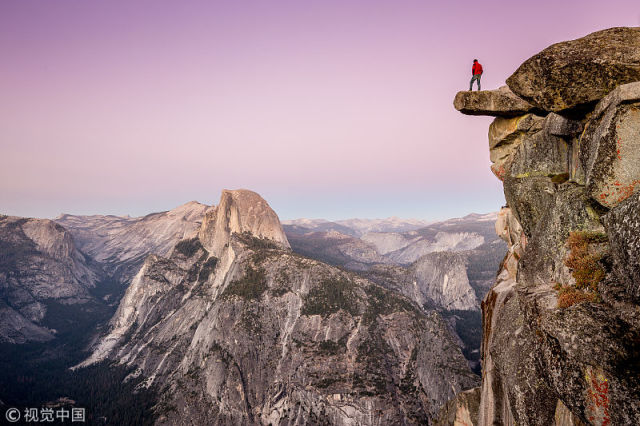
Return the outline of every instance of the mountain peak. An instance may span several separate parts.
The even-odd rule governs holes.
[[[168,211],[168,216],[182,216],[185,218],[192,218],[201,217],[211,207],[204,204],[200,203],[196,201],[190,201],[188,202]]]
[[[291,248],[277,215],[260,195],[252,191],[244,189],[236,190],[223,190],[221,196],[219,204],[205,215],[199,234],[200,239],[204,247],[218,257],[223,249],[229,241],[231,234],[247,232],[258,238],[265,238],[271,240],[285,248]]]

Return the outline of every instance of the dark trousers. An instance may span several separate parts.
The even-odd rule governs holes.
[[[481,78],[481,74],[474,74],[470,82],[470,89],[468,90],[472,91],[473,82],[476,81],[477,81],[478,90],[481,90],[481,84],[480,80]]]

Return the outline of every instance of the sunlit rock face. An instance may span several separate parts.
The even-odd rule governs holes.
[[[638,304],[638,204],[640,104],[640,29],[618,28],[602,31],[574,41],[556,44],[525,62],[507,82],[512,91],[540,109],[516,118],[507,113],[495,120],[488,133],[494,172],[503,181],[507,206],[499,215],[495,230],[510,248],[499,270],[496,282],[483,301],[482,382],[478,415],[471,423],[483,425],[511,425],[640,424],[640,308]],[[458,398],[446,412],[464,411],[465,398]]]
[[[225,245],[228,245],[232,233],[248,233],[258,238],[264,238],[272,241],[283,248],[290,248],[288,241],[276,214],[262,198],[254,192],[246,190],[223,191],[218,206],[206,215],[199,233],[199,237],[204,247],[215,255],[220,255]]]
[[[126,286],[140,268],[146,257],[151,254],[167,256],[178,241],[191,236],[197,232],[206,212],[213,207],[192,201],[168,211],[155,213],[140,217],[103,215],[81,216],[65,214],[58,216],[55,221],[69,230],[80,250],[101,264],[107,273]]]

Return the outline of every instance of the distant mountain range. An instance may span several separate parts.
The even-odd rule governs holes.
[[[350,235],[359,237],[370,232],[404,232],[418,229],[433,223],[428,221],[415,219],[403,219],[396,217],[390,217],[383,219],[364,219],[356,218],[333,221],[329,221],[324,219],[299,219],[282,221],[283,226],[291,228],[307,229],[311,231],[335,231]]]
[[[167,256],[149,255],[128,288],[108,329],[92,348],[92,355],[77,367],[86,367],[107,359],[132,367],[145,377],[145,385],[163,389],[154,411],[160,424],[180,424],[185,417],[193,424],[428,424],[452,393],[478,384],[478,377],[471,372],[445,321],[437,312],[420,308],[409,299],[360,276],[292,252],[276,213],[256,194],[247,190],[224,191],[218,206],[206,213],[198,233],[177,243]]]
[[[500,261],[506,247],[496,234],[494,224],[498,213],[487,214],[470,214],[461,218],[455,218],[438,222],[429,222],[410,219],[406,220],[397,218],[379,219],[350,219],[332,222],[321,219],[300,219],[283,222],[283,227],[293,249],[303,254],[337,266],[359,271],[369,270],[373,265],[386,264],[409,266],[425,255],[436,252],[459,252],[470,258],[468,268],[475,270],[481,266],[483,254],[493,259],[487,267],[494,273],[494,263]],[[483,277],[474,275],[471,283],[477,287],[480,298],[487,289],[492,276]]]
[[[105,397],[106,405],[127,413],[144,400],[157,423],[176,423],[183,412],[202,424],[230,423],[314,423],[321,412],[335,423],[364,422],[375,412],[381,423],[429,423],[441,405],[456,392],[478,384],[477,359],[480,338],[479,301],[505,248],[498,241],[493,228],[494,215],[473,215],[436,223],[403,219],[293,220],[282,224],[263,198],[250,191],[224,191],[218,207],[190,202],[169,211],[138,217],[101,215],[81,216],[64,214],[53,220],[0,216],[0,372],[0,385],[11,392],[0,394],[1,401],[33,401],[32,385],[18,383],[26,375],[37,384],[45,401],[69,395],[82,400],[83,388],[69,387],[69,366],[81,367],[72,374],[103,377],[101,389],[118,389],[128,373],[128,387],[142,386],[146,391],[123,400]]]
[[[402,293],[414,301],[426,311],[437,310],[449,320],[452,329],[459,337],[465,355],[474,369],[479,372],[480,337],[481,329],[480,302],[495,280],[495,273],[506,251],[506,244],[496,235],[495,224],[497,213],[474,214],[438,222],[431,222],[395,218],[381,219],[351,219],[332,222],[321,219],[299,219],[285,222],[283,227],[293,250],[306,256],[337,266],[354,271],[389,289]]]
[[[195,201],[192,201],[168,211],[148,214],[142,217],[103,215],[84,216],[63,214],[53,220],[71,233],[78,248],[104,266],[109,274],[122,282],[130,281],[149,254],[167,255],[177,241],[189,236],[198,230],[205,213],[210,207]]]

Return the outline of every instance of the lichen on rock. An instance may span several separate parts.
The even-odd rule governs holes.
[[[579,39],[557,43],[545,49],[524,62],[507,80],[507,84],[514,93],[542,110],[564,114],[583,113],[593,108],[593,104],[605,96],[619,85],[640,80],[640,28],[612,28],[593,33]]]
[[[510,245],[494,285],[483,301],[482,383],[478,417],[470,421],[479,425],[595,425],[640,424],[640,263],[639,225],[640,135],[640,28],[616,28],[595,33],[574,41],[558,43],[529,59],[506,81],[513,92],[539,109],[534,115],[502,116],[493,121],[489,133],[492,169],[503,182],[508,207],[499,213],[496,231]]]

